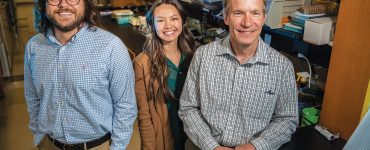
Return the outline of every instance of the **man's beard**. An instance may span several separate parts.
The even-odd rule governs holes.
[[[68,32],[74,29],[75,29],[80,26],[84,19],[83,15],[79,16],[76,16],[76,19],[70,23],[64,26],[62,24],[58,23],[58,21],[51,15],[48,16],[49,20],[53,26],[63,32]],[[76,14],[76,11],[75,11],[68,9],[60,9],[56,14],[61,11],[68,11],[74,13],[72,14]]]

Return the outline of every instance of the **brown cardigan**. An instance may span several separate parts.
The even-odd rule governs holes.
[[[150,77],[149,70],[148,55],[141,53],[134,59],[135,81],[135,92],[137,101],[138,109],[138,113],[139,127],[141,139],[141,150],[174,150],[173,139],[171,133],[170,125],[168,115],[167,107],[165,103],[165,98],[156,99],[155,103],[153,99],[148,99],[149,85],[149,81]],[[156,84],[152,85],[155,93],[158,91],[158,84],[154,83]]]

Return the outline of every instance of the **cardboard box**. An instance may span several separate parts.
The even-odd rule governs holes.
[[[317,18],[309,19],[305,21],[304,33],[303,40],[310,43],[317,45],[322,45],[327,44],[333,39],[333,35],[332,30],[333,32],[336,21],[336,17],[320,17],[322,18]]]

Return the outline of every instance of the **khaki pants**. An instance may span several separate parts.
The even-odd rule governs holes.
[[[199,148],[188,138],[185,143],[185,150],[200,150],[200,148]]]
[[[38,150],[60,150],[59,148],[55,146],[47,136],[47,134],[40,143],[41,144],[37,145]],[[109,150],[110,149],[110,145],[109,144],[110,140],[107,140],[107,141],[100,145],[93,148],[89,149],[88,150]],[[85,147],[85,150],[87,150],[87,149]]]

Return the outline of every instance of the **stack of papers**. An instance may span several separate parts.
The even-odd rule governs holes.
[[[294,14],[298,16],[304,18],[308,18],[306,19],[310,18],[314,18],[319,17],[326,15],[325,13],[319,14],[305,14],[298,11],[294,12]]]
[[[291,24],[293,23],[287,22],[289,23],[285,23],[283,29],[294,32],[299,33],[303,33],[303,27],[295,25]]]
[[[290,15],[289,14],[290,23],[293,25],[297,26],[304,27],[305,21],[309,19],[325,16],[327,14],[305,14],[298,11],[295,12]]]

